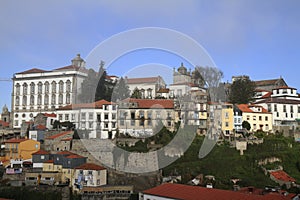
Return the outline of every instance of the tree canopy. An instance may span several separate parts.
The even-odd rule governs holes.
[[[255,94],[255,83],[249,79],[237,79],[231,84],[230,88],[229,97],[229,101],[234,104],[246,104],[252,101]]]
[[[142,98],[142,94],[140,90],[137,88],[135,88],[132,93],[131,98],[141,99]]]

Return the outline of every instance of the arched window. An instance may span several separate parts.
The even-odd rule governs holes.
[[[39,93],[37,100],[37,104],[40,105],[42,104],[42,97]]]
[[[61,94],[59,94],[59,104],[63,104],[63,95]]]
[[[30,97],[30,105],[34,105],[34,96],[32,94]]]
[[[67,80],[66,85],[66,92],[71,92],[71,81],[69,80]]]
[[[44,104],[47,105],[49,104],[49,97],[47,93],[44,97]]]
[[[27,104],[27,96],[24,95],[23,98],[22,102],[23,106],[26,106]]]
[[[15,87],[16,89],[16,95],[20,95],[20,84],[18,82]]]
[[[52,87],[52,93],[56,93],[56,82],[54,81],[51,83]]]
[[[30,93],[33,94],[35,93],[35,84],[32,82],[30,85]]]
[[[64,84],[63,81],[60,81],[59,84],[59,93],[63,93]]]
[[[68,92],[66,95],[66,104],[70,104],[70,94]]]
[[[28,92],[28,87],[27,83],[24,83],[23,86],[23,95],[26,95]]]
[[[41,94],[42,92],[42,86],[43,86],[42,82],[39,82],[38,85],[38,94]]]
[[[54,94],[52,94],[51,101],[52,106],[53,105],[56,104],[56,95]]]
[[[49,82],[47,81],[44,83],[45,87],[45,93],[49,93]]]
[[[16,96],[16,106],[19,106],[20,102],[20,100],[19,96]]]

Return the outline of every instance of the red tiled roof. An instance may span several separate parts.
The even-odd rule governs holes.
[[[46,128],[46,126],[41,124],[40,124],[36,126],[35,129],[40,130],[45,130]]]
[[[69,110],[81,108],[99,108],[101,109],[103,105],[111,105],[115,103],[104,100],[100,100],[98,101],[97,101],[93,103],[88,103],[76,104],[68,105],[57,109],[60,110]]]
[[[54,163],[54,162],[53,158],[52,160],[45,161],[44,163]]]
[[[7,143],[20,143],[29,139],[19,139],[14,138],[10,139],[4,142]]]
[[[272,92],[270,92],[266,93],[266,94],[261,97],[263,98],[269,98],[272,94]]]
[[[3,127],[9,127],[9,123],[2,120],[0,120],[0,125]]]
[[[19,74],[23,74],[38,73],[46,72],[48,71],[36,68],[33,68],[22,72],[16,73]]]
[[[51,154],[47,151],[40,149],[40,150],[34,153],[31,154],[33,155],[47,155]]]
[[[277,84],[275,83],[281,79],[281,78],[277,79],[273,79],[265,80],[254,81],[255,85],[258,86],[274,85]]]
[[[161,88],[156,92],[159,93],[169,93],[169,89],[167,88]]]
[[[227,200],[278,200],[289,199],[291,198],[280,194],[276,194],[270,193],[264,195],[260,195],[247,193],[243,193],[227,190],[215,189],[211,188],[207,188],[196,186],[192,186],[177,184],[166,183],[153,188],[143,191],[144,194],[154,195],[155,196],[171,198],[175,199],[194,200],[214,200],[218,199]]]
[[[76,66],[70,65],[68,66],[66,66],[54,69],[55,70],[68,70],[72,69],[76,70],[76,71],[80,69],[81,68]]]
[[[278,89],[297,89],[292,87],[286,86],[281,86],[276,88],[273,90]]]
[[[57,115],[54,113],[43,113],[45,117],[51,117],[55,118]]]
[[[266,109],[261,106],[257,105],[256,105],[240,104],[236,106],[243,112],[254,113],[255,113],[254,111],[249,108],[254,107],[259,107],[263,110],[262,111],[258,113],[269,113]]]
[[[174,101],[169,99],[138,99],[131,98],[123,100],[123,102],[136,103],[138,104],[138,108],[156,108],[173,109],[174,107]]]
[[[61,152],[57,152],[56,154],[61,155],[72,155],[76,154],[69,151],[59,151]]]
[[[71,138],[63,138],[65,139],[61,139],[61,141],[71,141],[73,139]]]
[[[84,156],[82,156],[75,154],[71,154],[73,155],[66,156],[66,158],[72,158],[70,159],[79,158],[84,158]]]
[[[275,179],[287,182],[295,182],[296,180],[288,175],[287,173],[282,170],[277,171],[271,172],[270,173]]]
[[[125,78],[127,84],[132,84],[147,83],[156,83],[158,81],[160,77],[159,76],[157,77],[153,77],[137,78]]]
[[[73,131],[64,131],[66,132],[62,132],[51,136],[46,139],[55,139],[59,137],[60,137],[73,133]]]
[[[91,163],[85,163],[81,165],[75,168],[75,169],[90,170],[105,170],[106,168],[102,166]]]

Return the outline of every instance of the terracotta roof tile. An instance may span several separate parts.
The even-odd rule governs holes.
[[[46,117],[50,117],[55,118],[57,115],[54,113],[44,113],[42,114]]]
[[[65,157],[68,158],[73,159],[76,158],[85,158],[85,157],[80,155],[74,154],[70,155]]]
[[[287,182],[295,182],[296,180],[288,175],[287,173],[282,170],[280,170],[278,171],[270,172],[271,175],[278,180],[284,181]]]
[[[71,141],[73,139],[71,138],[63,138],[65,139],[61,139],[61,141]]]
[[[192,186],[177,184],[166,183],[150,189],[143,191],[144,194],[147,194],[161,197],[165,197],[174,199],[197,200],[214,200],[218,199],[227,200],[276,200],[291,199],[289,197],[279,194],[268,193],[264,195],[260,195],[247,193],[242,193],[228,190],[224,190],[211,188],[207,188],[196,186]]]
[[[75,169],[90,170],[105,170],[106,168],[102,166],[91,163],[85,163],[81,165],[75,168]]]
[[[22,72],[16,73],[19,74],[23,74],[38,73],[46,72],[48,71],[36,68],[33,68]]]
[[[138,104],[138,108],[156,108],[173,109],[174,107],[174,101],[169,99],[138,99],[130,98],[122,101],[123,102],[136,103]]]
[[[73,133],[73,131],[64,131],[66,132],[62,132],[51,136],[46,139],[55,139],[59,137],[65,136],[69,134]]]
[[[250,104],[252,105],[244,104],[240,104],[236,106],[243,112],[254,113],[269,113],[266,109],[261,106],[257,105],[254,105]],[[251,107],[259,107],[261,108],[261,112],[256,112],[251,109]]]
[[[14,138],[10,139],[4,142],[7,143],[20,143],[25,141],[29,139],[19,139]]]
[[[61,151],[56,153],[58,155],[72,155],[76,154],[69,151]]]
[[[157,77],[153,77],[137,78],[125,78],[127,84],[132,84],[147,83],[156,83],[158,81],[160,77],[159,76]]]
[[[47,155],[51,154],[47,151],[40,149],[40,150],[34,153],[31,154],[33,155]]]

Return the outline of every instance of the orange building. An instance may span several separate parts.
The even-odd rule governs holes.
[[[26,139],[18,139],[15,138],[5,141],[5,158],[6,160],[15,159],[24,159],[22,160],[30,159],[32,158],[32,154],[40,149],[40,142],[34,141],[36,140]]]

